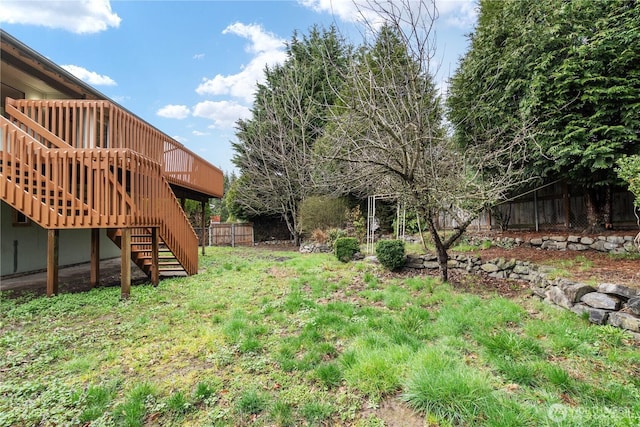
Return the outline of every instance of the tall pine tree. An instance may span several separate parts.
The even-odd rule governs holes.
[[[539,154],[528,162],[532,173],[544,177],[562,180],[585,189],[589,227],[595,229],[609,221],[611,186],[620,182],[614,171],[615,161],[623,155],[640,152],[640,23],[640,8],[635,0],[604,0],[595,2],[587,0],[482,0],[478,25],[471,37],[471,46],[452,79],[448,98],[449,116],[456,130],[456,139],[461,144],[483,144],[490,134],[512,135],[526,128],[532,130],[532,144]]]

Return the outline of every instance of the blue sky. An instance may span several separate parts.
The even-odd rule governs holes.
[[[0,12],[0,24],[2,28],[38,52],[60,65],[127,109],[179,141],[206,160],[228,172],[233,171],[231,142],[235,140],[234,123],[238,118],[248,118],[256,82],[262,80],[264,67],[284,61],[283,45],[294,33],[305,34],[314,23],[326,27],[334,23],[353,42],[357,42],[357,14],[353,0],[225,1],[202,0],[198,1],[56,0],[3,0]],[[436,0],[440,15],[437,25],[438,57],[442,62],[438,79],[442,88],[467,46],[466,34],[472,31],[476,19],[474,0]]]

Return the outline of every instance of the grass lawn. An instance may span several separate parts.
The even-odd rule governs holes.
[[[0,294],[0,426],[60,426],[64,425],[139,426],[343,425],[348,426],[417,425],[440,426],[633,426],[640,425],[640,348],[620,329],[592,325],[574,314],[544,304],[524,293],[513,300],[485,292],[478,294],[463,293],[432,278],[388,274],[378,266],[362,262],[341,263],[330,255],[271,251],[252,248],[207,248],[198,276],[164,280],[156,289],[149,285],[133,286],[130,301],[119,301],[120,288],[98,288],[86,293],[64,294],[53,298]]]

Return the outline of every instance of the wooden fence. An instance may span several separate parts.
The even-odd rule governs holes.
[[[209,229],[209,246],[222,246],[229,245],[233,247],[239,245],[253,245],[254,241],[254,236],[253,225],[250,223],[211,223]]]
[[[555,183],[527,193],[510,201],[501,204],[488,211],[477,220],[473,222],[469,229],[515,229],[538,230],[569,229],[582,230],[588,226],[584,194],[580,190],[561,183]],[[636,227],[636,222],[633,206],[633,197],[631,193],[623,189],[612,191],[612,225],[617,228]],[[441,214],[439,224],[445,228],[450,228],[456,225],[450,219]]]

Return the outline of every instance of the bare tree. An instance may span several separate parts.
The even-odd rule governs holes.
[[[316,192],[313,177],[313,145],[321,133],[327,118],[324,106],[331,102],[333,94],[328,80],[338,73],[338,69],[325,70],[326,63],[338,64],[344,61],[344,48],[334,29],[323,31],[313,28],[310,36],[300,40],[295,35],[286,52],[289,57],[285,63],[265,72],[266,82],[258,87],[251,119],[238,121],[236,135],[239,141],[233,144],[236,154],[233,161],[242,173],[232,191],[234,198],[233,203],[240,206],[243,213],[248,216],[267,215],[281,215],[296,243],[300,241],[302,231],[298,219],[298,212],[301,201]]]
[[[436,55],[434,23],[438,16],[434,2],[428,0],[368,1],[366,10],[361,8],[362,17],[376,17],[366,20],[366,34],[372,38],[351,66],[336,106],[331,109],[333,115],[322,148],[322,154],[328,161],[330,170],[340,172],[335,185],[346,182],[353,188],[370,193],[396,193],[425,220],[427,229],[435,245],[442,279],[447,280],[448,249],[456,242],[475,218],[485,209],[504,197],[509,190],[523,181],[522,164],[528,131],[525,126],[515,138],[500,140],[500,130],[488,130],[496,144],[462,147],[454,145],[444,125],[442,102],[434,83],[433,59]],[[438,233],[437,216],[443,212],[455,220],[455,229],[444,238]]]
[[[311,110],[303,107],[306,75],[299,70],[295,65],[285,70],[278,70],[277,85],[261,88],[258,92],[254,114],[254,121],[239,122],[237,136],[243,143],[236,145],[235,163],[243,170],[243,180],[238,188],[236,202],[242,205],[245,213],[256,215],[281,215],[295,240],[299,240],[300,232],[297,219],[299,202],[312,193],[314,187],[310,174],[310,162],[311,140],[307,132],[300,131],[310,127],[313,119]]]

